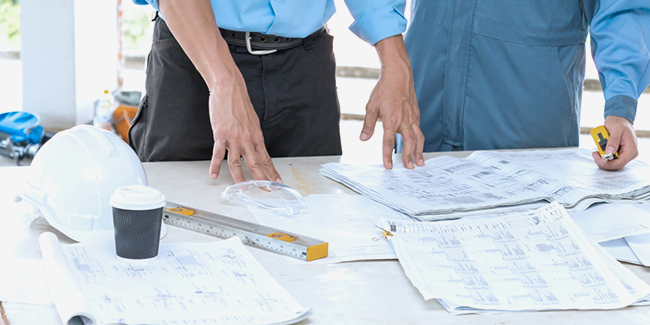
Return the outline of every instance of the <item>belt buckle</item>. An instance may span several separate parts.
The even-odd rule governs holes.
[[[245,32],[245,41],[247,50],[250,54],[255,55],[265,55],[273,53],[278,51],[276,49],[270,50],[253,50],[251,46],[251,41],[250,32]]]

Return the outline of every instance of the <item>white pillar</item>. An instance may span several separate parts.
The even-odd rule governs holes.
[[[116,25],[117,21],[116,0],[21,0],[21,55],[23,74],[23,110],[40,115],[43,126],[50,129],[65,129],[78,124],[91,122],[93,114],[93,101],[101,95],[104,89],[113,90],[117,87],[117,70],[118,66]]]

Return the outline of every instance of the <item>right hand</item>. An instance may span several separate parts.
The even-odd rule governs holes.
[[[604,162],[598,150],[592,153],[594,161],[600,169],[612,171],[620,170],[627,164],[638,156],[638,151],[637,140],[632,123],[625,118],[611,115],[607,117],[604,124],[610,135],[606,150],[607,153],[611,153],[618,152],[618,158]]]
[[[242,170],[242,157],[254,179],[263,180],[269,180],[282,183],[282,179],[276,170],[270,157],[265,147],[263,135],[260,126],[259,119],[253,107],[248,94],[245,83],[240,73],[233,78],[219,86],[210,87],[209,106],[211,124],[213,132],[214,144],[210,168],[210,176],[215,180],[218,176],[223,159],[228,149],[228,166],[235,184],[245,181]]]

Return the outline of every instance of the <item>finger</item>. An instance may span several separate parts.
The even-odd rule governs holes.
[[[255,179],[262,180],[268,180],[276,182],[281,183],[283,182],[279,174],[275,168],[273,164],[272,160],[265,149],[256,152],[256,160],[251,164],[247,162],[247,165],[252,174]]]
[[[404,166],[408,169],[414,169],[414,164],[412,159],[415,148],[415,137],[411,129],[407,132],[402,132],[403,143],[402,154],[402,158]]]
[[[254,179],[259,180],[269,180],[267,177],[265,172],[264,159],[260,151],[258,150],[252,150],[250,149],[245,151],[243,154],[244,161],[248,169],[251,173]]]
[[[600,169],[610,171],[615,171],[620,169],[624,167],[627,163],[627,161],[624,161],[620,155],[619,158],[607,161],[604,160],[598,151],[594,151],[596,152],[592,152],[592,157],[594,161]]]
[[[601,155],[599,151],[595,151],[593,152],[592,153],[592,157],[597,166],[601,169],[605,169],[604,162]]]
[[[225,141],[221,140],[216,140],[213,146],[213,151],[209,171],[211,179],[217,179],[218,175],[219,175],[221,166],[225,155]]]
[[[424,158],[423,155],[423,149],[425,138],[419,126],[414,124],[413,128],[416,139],[415,152],[414,150],[415,163],[419,166],[424,166],[425,164]]]
[[[364,120],[364,124],[362,128],[362,131],[360,135],[360,140],[365,141],[371,138],[374,133],[374,129],[378,118],[378,110],[370,108],[370,106],[366,106],[366,114]]]
[[[615,134],[610,134],[610,136],[608,140],[607,141],[606,153],[609,154],[617,153],[619,150],[620,143],[621,139],[621,134],[619,133],[613,133]]]
[[[253,150],[246,150],[254,154],[250,155],[244,154],[244,160],[249,170],[255,179],[260,180],[268,180],[282,183],[282,179],[273,164],[273,162],[262,141],[262,145],[254,145]]]
[[[629,161],[624,160],[620,155],[619,158],[607,161],[603,161],[602,164],[602,169],[610,171],[614,171],[622,169]]]
[[[384,129],[383,142],[383,147],[382,151],[383,155],[383,162],[386,169],[392,169],[393,165],[392,157],[395,144],[395,140],[396,132],[392,130],[388,129]]]
[[[264,171],[268,179],[274,181],[278,183],[283,183],[283,181],[279,174],[275,168],[273,162],[271,158],[265,150],[265,152],[266,156],[263,162],[264,166]]]
[[[634,133],[633,129],[629,129],[625,131],[621,137],[621,141],[618,147],[619,156],[623,156],[624,159],[628,162],[638,157],[638,146],[636,136]]]
[[[621,169],[631,161],[638,156],[638,150],[634,139],[625,138],[625,136],[621,138],[621,141],[618,146],[618,158],[613,160],[603,162],[604,169],[609,170],[617,170]],[[608,149],[609,147],[609,141],[608,143]]]
[[[237,148],[230,148],[228,152],[228,164],[232,178],[235,183],[239,183],[245,181],[242,170],[242,161],[239,149]]]
[[[420,128],[420,112],[417,100],[415,94],[413,93],[409,100],[414,116],[414,121],[411,127],[415,136],[415,144],[414,155],[415,163],[419,166],[424,166],[423,150],[425,138]]]

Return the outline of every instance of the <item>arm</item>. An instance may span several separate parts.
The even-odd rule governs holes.
[[[221,36],[216,23],[210,1],[160,0],[158,4],[168,26],[183,49],[205,81],[210,93],[209,102],[210,117],[214,140],[213,153],[209,173],[214,180],[218,177],[221,163],[228,149],[228,165],[234,181],[237,183],[245,180],[242,170],[241,156],[255,179],[267,179],[282,182],[265,147],[258,117],[253,108],[246,87],[245,82],[230,53],[228,46]]]
[[[423,153],[424,136],[419,127],[420,118],[410,63],[402,36],[398,35],[381,40],[375,46],[381,62],[381,71],[380,78],[371,95],[366,108],[366,114],[360,139],[364,141],[371,137],[378,117],[382,119],[384,131],[383,142],[383,160],[385,168],[392,169],[392,153],[395,146],[395,139],[397,132],[402,135],[404,142],[402,157],[404,166],[409,169],[414,167],[413,156],[418,167],[424,165]]]
[[[650,3],[646,0],[631,0],[627,1],[607,0],[601,0],[600,5],[591,22],[590,30],[594,60],[598,69],[606,100],[605,109],[605,125],[610,134],[607,152],[619,152],[619,159],[603,162],[599,154],[594,153],[593,158],[599,168],[607,170],[617,170],[622,168],[638,155],[636,137],[634,133],[633,124],[637,106],[637,99],[650,83],[650,23]]]
[[[420,119],[419,110],[413,84],[412,70],[401,33],[406,30],[406,20],[402,13],[405,7],[405,0],[377,0],[371,1],[345,0],[355,21],[350,28],[358,37],[375,46],[381,63],[381,71],[380,78],[372,93],[366,108],[366,115],[360,139],[366,141],[373,135],[376,122],[380,117],[384,127],[383,149],[383,161],[386,168],[391,169],[393,165],[392,155],[395,144],[395,137],[397,133],[401,134],[404,140],[404,147],[402,155],[403,163],[406,168],[414,168],[414,163],[420,166],[424,165],[423,153],[424,137],[419,126]]]

